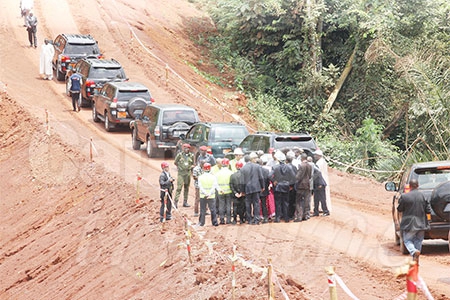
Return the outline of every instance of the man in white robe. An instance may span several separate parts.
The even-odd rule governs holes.
[[[43,46],[42,47],[40,57],[40,74],[43,74],[45,80],[52,80],[53,76],[52,61],[54,54],[54,48],[52,44],[46,39],[45,38]]]

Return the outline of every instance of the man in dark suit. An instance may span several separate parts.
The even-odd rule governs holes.
[[[263,177],[262,168],[259,164],[255,163],[258,156],[254,151],[247,157],[246,155],[246,163],[241,170],[241,190],[245,195],[246,217],[249,224],[256,225],[260,225],[260,207],[259,203],[260,199],[260,194],[264,189],[264,181]]]
[[[159,178],[161,206],[160,207],[160,222],[163,222],[165,220],[171,220],[171,210],[172,206],[171,201],[172,197],[173,185],[174,178],[170,175],[169,170],[169,164],[166,162],[162,162],[161,165],[162,171]],[[166,211],[164,215],[165,209]]]
[[[410,192],[401,194],[397,210],[402,213],[402,216],[400,224],[400,231],[401,229],[404,244],[415,261],[418,263],[425,232],[428,228],[427,214],[431,213],[431,208],[430,203],[426,200],[424,196],[418,189],[419,185],[417,179],[411,179],[409,183],[411,190]]]

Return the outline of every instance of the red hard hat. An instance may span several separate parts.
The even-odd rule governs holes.
[[[184,149],[185,148],[191,148],[190,144],[186,143],[182,145]]]
[[[237,161],[235,165],[237,169],[241,169],[243,166],[243,162],[239,161],[238,162]]]
[[[229,160],[228,158],[223,158],[222,162],[222,166],[229,166],[230,161]]]
[[[211,169],[211,164],[209,163],[204,163],[203,166],[203,170],[206,171],[210,171]]]
[[[164,168],[170,167],[168,166],[170,165],[166,162],[162,162],[161,165],[162,170]]]
[[[206,151],[207,151],[208,148],[204,145],[203,145],[201,146],[200,146],[199,150]]]

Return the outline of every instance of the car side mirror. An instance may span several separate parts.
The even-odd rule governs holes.
[[[186,135],[183,133],[179,135],[180,140],[182,140],[186,139]]]
[[[397,191],[397,188],[395,183],[393,182],[389,182],[385,183],[385,190],[388,191]]]

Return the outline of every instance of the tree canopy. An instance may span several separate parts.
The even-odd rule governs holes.
[[[261,129],[281,131],[309,131],[316,136],[320,145],[333,157],[338,158],[346,165],[372,169],[395,168],[408,160],[449,159],[450,135],[449,121],[450,113],[450,2],[443,0],[268,0],[203,0],[218,30],[218,34],[208,37],[211,53],[220,68],[226,66],[234,70],[234,85],[248,95],[250,112],[260,121]]]

